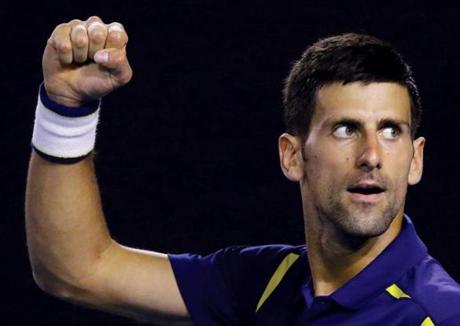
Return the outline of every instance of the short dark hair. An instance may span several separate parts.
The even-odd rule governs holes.
[[[344,85],[353,82],[362,82],[366,84],[373,82],[394,82],[407,87],[411,101],[411,135],[414,139],[421,120],[421,99],[410,66],[405,62],[400,53],[390,44],[370,35],[351,33],[321,39],[307,48],[299,60],[295,62],[285,82],[283,94],[284,118],[287,132],[305,138],[308,134],[312,116],[314,112],[316,95],[321,87],[334,82],[340,82]]]

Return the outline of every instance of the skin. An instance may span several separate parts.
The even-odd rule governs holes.
[[[111,238],[102,208],[92,157],[71,165],[54,164],[41,158],[32,152],[28,173],[26,196],[26,228],[29,256],[35,281],[41,289],[62,299],[118,314],[163,325],[191,325],[189,314],[180,294],[167,254],[130,248],[121,245]],[[59,103],[72,107],[87,101],[104,96],[131,80],[132,72],[126,54],[127,34],[120,23],[105,24],[99,17],[90,17],[87,21],[74,20],[57,26],[48,41],[43,56],[43,71],[45,88],[50,98]]]
[[[345,85],[334,83],[322,87],[317,94],[317,102],[308,134],[304,139],[285,133],[279,137],[279,147],[281,167],[287,178],[300,183],[309,259],[315,295],[329,295],[364,268],[383,251],[401,230],[407,186],[417,184],[422,176],[424,137],[412,139],[410,130],[411,114],[409,93],[405,87],[395,83],[375,83],[365,84],[356,82]],[[385,190],[379,194],[367,195],[353,193],[348,190],[358,185],[363,186],[378,186]]]
[[[410,121],[410,109],[407,91],[404,87],[389,83],[374,83],[367,85],[354,83],[346,86],[334,84],[323,87],[318,93],[317,105],[308,137],[303,140],[293,135],[283,134],[279,140],[281,167],[290,180],[299,182],[302,196],[310,261],[316,295],[327,295],[355,275],[379,254],[397,235],[400,229],[407,184],[416,184],[421,178],[424,139],[411,140],[407,125]],[[113,240],[108,230],[100,198],[92,157],[71,165],[55,164],[44,160],[32,152],[28,174],[26,196],[26,227],[29,256],[35,281],[45,291],[60,298],[99,309],[165,325],[191,325],[189,313],[180,294],[167,254],[124,247]],[[105,24],[100,18],[94,16],[85,21],[75,20],[57,26],[48,41],[43,56],[44,87],[52,100],[70,107],[104,96],[127,83],[133,75],[126,55],[127,33],[120,23]],[[386,189],[384,194],[372,197],[361,197],[346,190],[351,185],[368,181],[377,182]],[[388,124],[382,126],[381,119],[399,121],[401,132],[396,139],[388,139]],[[343,118],[355,120],[354,128],[345,128]]]

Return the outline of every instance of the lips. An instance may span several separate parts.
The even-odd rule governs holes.
[[[383,194],[386,190],[383,186],[378,183],[374,182],[359,182],[347,188],[348,193],[349,192],[352,199],[357,202],[372,203],[376,202],[383,198]]]
[[[356,185],[358,186],[349,187],[347,190],[350,192],[354,193],[358,193],[366,195],[377,194],[385,191],[386,190],[377,185]]]

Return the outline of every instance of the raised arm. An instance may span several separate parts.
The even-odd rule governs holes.
[[[127,248],[115,242],[110,236],[103,213],[91,155],[75,163],[67,164],[52,162],[50,158],[33,150],[28,173],[26,200],[26,228],[29,253],[34,279],[44,291],[64,299],[96,308],[140,319],[155,321],[165,324],[189,324],[188,312],[179,292],[169,260],[165,254]],[[78,109],[82,104],[96,100],[128,82],[132,75],[126,54],[127,34],[120,23],[105,24],[97,17],[91,17],[86,21],[74,20],[56,27],[47,43],[43,57],[44,88],[50,100],[65,106],[67,110]],[[64,117],[65,122],[76,118]],[[57,155],[43,150],[44,154]],[[53,150],[59,150],[55,144]]]

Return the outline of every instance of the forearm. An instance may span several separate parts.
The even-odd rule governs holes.
[[[94,169],[93,156],[84,157],[94,149],[97,123],[99,118],[99,99],[129,82],[132,72],[126,54],[127,35],[121,23],[104,24],[99,17],[94,16],[83,22],[77,19],[56,26],[46,45],[42,60],[44,84],[39,93],[32,142],[34,148],[47,156],[46,160],[33,151],[31,157],[28,174],[26,197],[26,229],[29,254],[35,280],[42,289],[51,294],[70,301],[110,312],[143,319],[162,320],[164,315],[169,320],[188,320],[188,312],[179,290],[168,256],[159,252],[143,251],[123,247],[111,239],[104,217]]]
[[[31,156],[28,174],[26,197],[26,228],[29,253],[34,276],[40,286],[50,292],[58,291],[62,288],[80,287],[84,281],[94,273],[99,260],[102,255],[112,243],[104,218],[94,169],[93,160],[91,156],[80,162],[68,165],[51,163],[43,159],[33,152]]]

